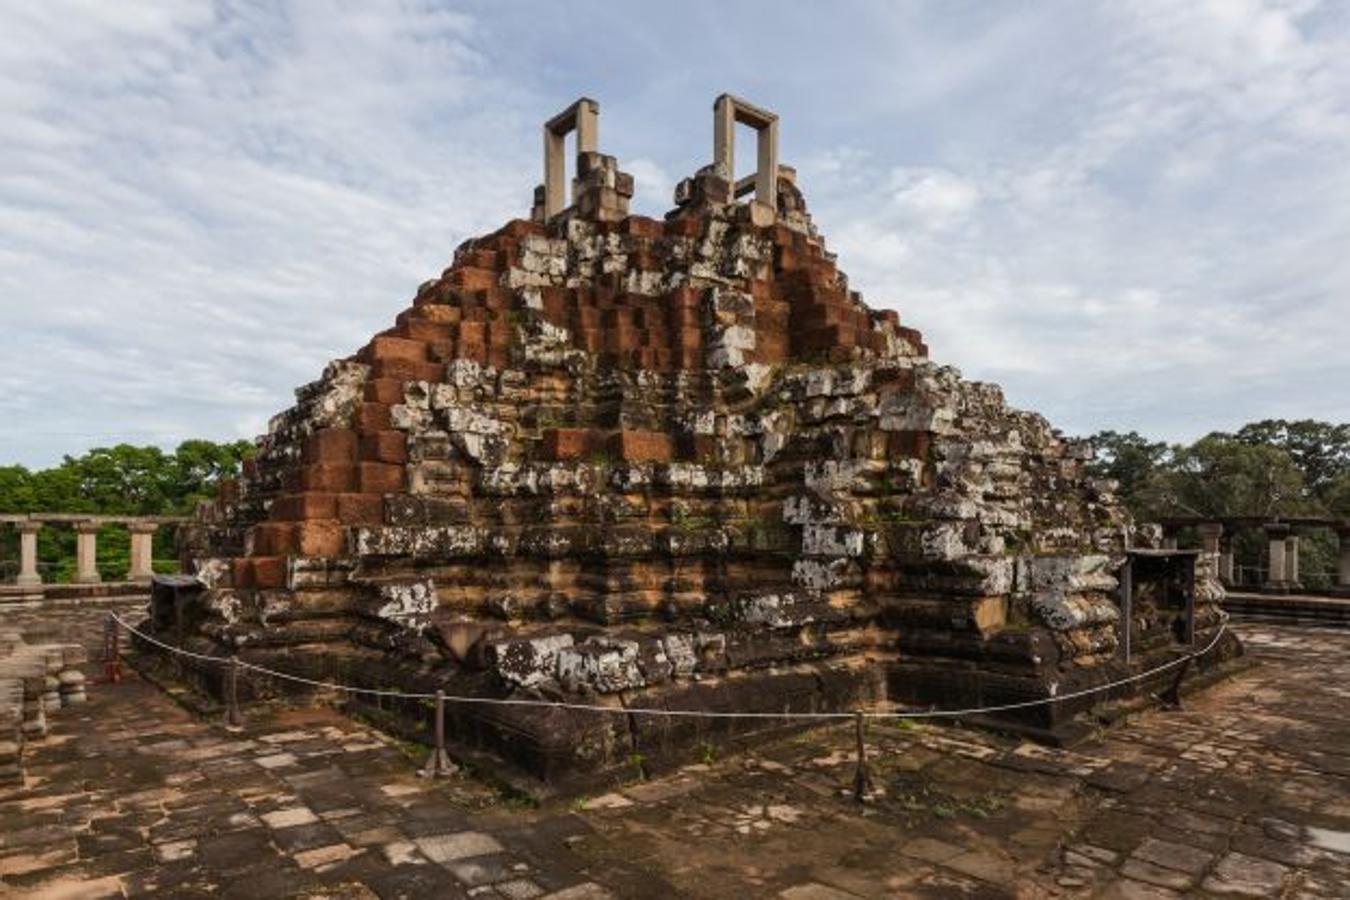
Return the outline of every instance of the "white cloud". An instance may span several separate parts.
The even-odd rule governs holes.
[[[980,192],[976,185],[948,171],[899,167],[892,171],[889,179],[893,201],[916,226],[934,230],[944,230],[964,220],[974,209],[980,198]]]
[[[602,100],[602,147],[638,179],[634,210],[660,216],[676,180],[708,161],[712,97],[732,89],[781,113],[783,153],[855,287],[926,333],[935,359],[1007,385],[1010,397],[1069,429],[1135,428],[1178,439],[1266,415],[1350,417],[1343,384],[1350,380],[1350,161],[1350,8],[1315,1],[1032,5],[860,4],[839,17],[770,4],[647,6],[616,14],[607,3],[471,6],[468,13],[437,3],[57,2],[6,6],[0,48],[0,344],[0,458],[43,464],[98,442],[251,435],[332,357],[349,353],[394,318],[420,281],[441,271],[458,241],[527,212],[539,169],[539,123],[582,93]]]

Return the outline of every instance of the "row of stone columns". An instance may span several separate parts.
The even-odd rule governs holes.
[[[1298,584],[1300,579],[1299,555],[1300,539],[1288,523],[1271,523],[1264,526],[1268,541],[1268,565],[1265,586],[1276,589],[1287,589]],[[1231,542],[1226,544],[1222,541],[1224,526],[1220,523],[1201,523],[1197,528],[1204,553],[1218,555],[1219,577],[1225,584],[1235,584],[1235,565]],[[1338,529],[1339,549],[1337,584],[1341,587],[1350,587],[1350,530]],[[1175,548],[1175,538],[1167,538],[1168,545]]]
[[[130,562],[126,581],[149,581],[153,575],[153,536],[159,525],[153,522],[133,521],[127,523],[130,539]],[[76,540],[76,571],[74,579],[75,583],[97,583],[101,580],[97,567],[97,534],[103,524],[96,522],[75,522]],[[35,586],[43,584],[37,565],[37,536],[44,524],[38,521],[22,521],[17,524],[20,540],[20,570],[15,583],[22,586]]]

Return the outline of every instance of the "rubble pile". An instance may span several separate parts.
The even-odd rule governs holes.
[[[0,635],[0,784],[23,784],[22,756],[25,743],[44,739],[48,733],[47,714],[66,706],[86,702],[85,676],[80,667],[88,659],[83,646],[76,644],[28,644],[18,631],[2,631]]]
[[[1000,390],[930,361],[920,333],[861,300],[813,224],[791,168],[772,162],[773,206],[768,207],[715,163],[682,182],[664,221],[628,213],[634,182],[611,157],[587,148],[578,153],[572,205],[549,216],[542,187],[532,216],[460,245],[444,275],[423,285],[392,327],[297,391],[295,406],[275,417],[239,483],[228,485],[185,534],[184,553],[208,589],[179,630],[184,644],[308,674],[385,687],[687,709],[780,711],[847,710],[879,701],[970,706],[1048,697],[1119,677],[1172,651],[1168,636],[1137,644],[1131,662],[1121,660],[1117,573],[1129,542],[1144,542],[1107,484],[1086,475],[1090,447],[1061,437],[1041,416],[1007,407]],[[715,734],[743,736],[774,723],[718,723],[477,706],[451,710],[458,739],[484,744],[550,779],[674,758]],[[1086,704],[1059,703],[1004,717],[1003,724],[1054,737]],[[1209,575],[1195,607],[1198,634],[1210,635],[1218,620],[1216,584]]]

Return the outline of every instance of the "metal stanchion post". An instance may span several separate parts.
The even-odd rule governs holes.
[[[1174,680],[1166,690],[1156,695],[1157,699],[1168,709],[1178,710],[1182,708],[1181,689],[1183,681],[1194,659],[1193,654],[1186,657],[1179,667]]]
[[[105,623],[103,657],[104,655],[105,668],[104,679],[105,683],[119,683],[122,679],[120,653],[120,629],[115,617],[110,613]]]
[[[226,678],[226,712],[225,723],[227,728],[238,729],[242,727],[242,716],[238,701],[238,679],[240,666],[238,656],[231,656]]]
[[[453,774],[459,769],[450,760],[445,748],[445,721],[444,717],[445,703],[445,695],[443,690],[437,690],[435,699],[434,734],[435,745],[426,763],[418,774],[427,777],[440,777]]]
[[[864,732],[865,720],[862,711],[857,711],[855,715],[855,728],[857,763],[855,771],[853,788],[854,798],[859,803],[868,801],[874,792],[873,784],[867,766]]]

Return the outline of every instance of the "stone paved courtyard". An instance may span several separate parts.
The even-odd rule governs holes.
[[[532,808],[465,777],[432,783],[417,777],[415,752],[329,709],[253,714],[239,735],[195,717],[134,674],[118,686],[91,685],[89,705],[54,713],[51,738],[29,748],[27,789],[0,789],[0,894],[46,897],[142,896],[551,897],[981,897],[1350,896],[1350,632],[1247,625],[1239,629],[1259,665],[1189,701],[1182,712],[1149,712],[1068,752],[954,728],[871,726],[868,737],[873,777],[883,796],[861,809],[846,793],[853,773],[851,728],[819,729],[745,755],[724,757],[709,745],[704,764],[608,793]],[[5,612],[5,620],[37,638],[82,639],[96,651],[106,606]]]

